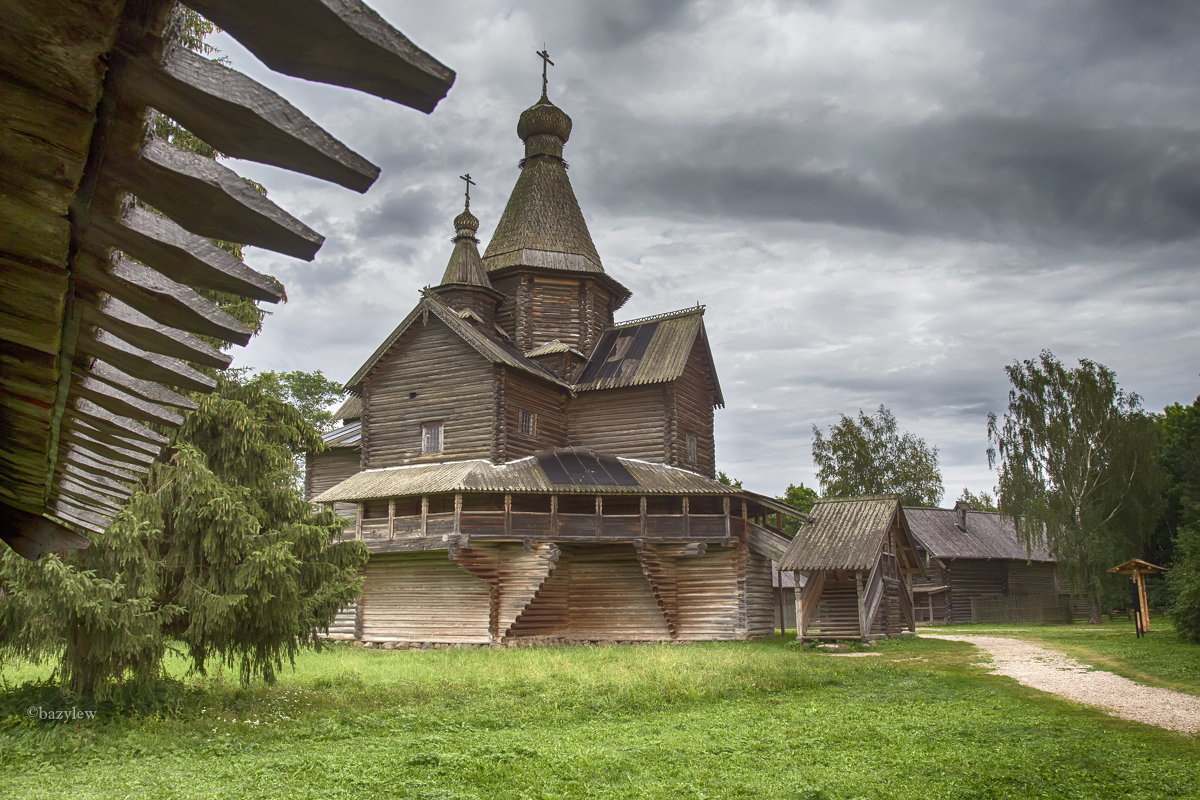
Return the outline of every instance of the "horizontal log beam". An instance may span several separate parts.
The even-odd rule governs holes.
[[[228,32],[274,71],[306,79],[357,89],[426,112],[432,111],[453,84],[455,73],[419,48],[360,0],[260,0],[251,4],[240,0],[189,0],[185,3]]]
[[[174,44],[167,44],[160,64],[145,55],[135,60],[126,84],[141,100],[180,122],[183,126],[216,149],[229,156],[265,163],[330,181],[362,193],[375,182],[380,169],[338,141],[277,93],[239,72]]]
[[[64,428],[64,434],[73,445],[88,453],[93,453],[98,457],[106,458],[123,465],[130,469],[148,469],[158,455],[133,448],[130,443],[83,424],[78,423]]]
[[[248,343],[253,333],[248,327],[187,286],[177,282],[146,266],[119,256],[107,271],[101,266],[87,266],[79,271],[80,282],[96,291],[105,292],[160,323],[193,333],[243,345]]]
[[[98,534],[104,532],[112,520],[88,508],[83,504],[70,498],[59,498],[53,505],[52,510],[55,515],[84,529]]]
[[[119,220],[96,218],[89,233],[106,246],[122,250],[170,278],[192,286],[239,294],[257,300],[275,303],[283,298],[283,287],[276,281],[253,270],[233,255],[219,247],[210,240],[192,233],[173,221],[133,204],[124,211]]]
[[[78,347],[80,351],[99,358],[133,376],[188,390],[207,393],[215,390],[217,384],[214,380],[176,359],[143,350],[125,342],[103,330],[96,330],[90,335],[81,335]]]
[[[140,476],[148,472],[150,465],[138,463],[119,462],[104,457],[100,454],[86,450],[77,443],[73,442],[68,444],[68,449],[61,463],[74,465],[83,470],[108,477],[113,480],[130,482],[138,480]]]
[[[159,139],[150,139],[143,147],[139,156],[131,162],[116,165],[112,178],[122,183],[136,195],[193,233],[205,237],[257,246],[305,260],[311,260],[325,239],[281,209],[234,172],[211,159],[173,146]]]
[[[187,410],[195,409],[199,406],[195,401],[153,382],[133,377],[110,365],[97,359],[93,359],[88,374],[117,388],[148,401],[159,404]]]
[[[84,421],[98,430],[106,430],[115,435],[132,440],[139,440],[151,445],[165,445],[168,441],[167,437],[152,430],[132,419],[109,411],[82,397],[76,397],[71,405],[70,416]]]
[[[84,307],[83,324],[100,328],[113,334],[118,338],[143,350],[181,359],[205,366],[223,369],[231,363],[233,357],[222,352],[190,334],[155,321],[123,302],[110,296],[101,303],[99,307],[89,303]]]
[[[182,416],[160,405],[143,400],[84,373],[76,372],[74,392],[77,397],[85,398],[112,412],[145,422],[177,427],[182,424]]]

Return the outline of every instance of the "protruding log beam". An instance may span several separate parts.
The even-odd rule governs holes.
[[[127,499],[127,495],[120,498],[111,498],[91,488],[64,478],[60,482],[58,486],[58,493],[61,498],[73,500],[105,516],[111,518],[120,512],[121,506]]]
[[[103,516],[88,508],[83,504],[70,498],[58,498],[54,504],[52,510],[55,515],[84,529],[98,534],[103,533],[111,522],[110,518]]]
[[[168,389],[157,383],[135,378],[100,360],[93,359],[88,374],[124,391],[148,401],[177,408],[190,410],[196,408],[198,404],[193,400]]]
[[[193,233],[206,237],[258,246],[305,260],[311,260],[325,239],[281,209],[234,172],[211,159],[170,145],[160,139],[151,139],[145,144],[139,157],[131,163],[117,165],[113,179],[121,181],[136,195]]]
[[[83,420],[99,430],[107,430],[116,435],[133,440],[138,440],[160,446],[169,442],[166,437],[129,418],[111,412],[80,396],[73,403],[70,415]]]
[[[127,84],[143,101],[171,117],[218,150],[230,156],[265,163],[327,180],[364,193],[377,178],[380,169],[342,144],[278,94],[237,71],[174,44],[168,44],[160,65],[145,55],[135,61]]]
[[[97,330],[92,336],[81,336],[78,349],[103,360],[133,376],[193,391],[212,392],[216,387],[215,381],[176,359],[139,349],[102,330]]]
[[[415,45],[360,0],[260,0],[251,4],[240,0],[189,0],[185,3],[227,31],[273,70],[305,79],[357,89],[426,112],[432,111],[453,84],[455,73]]]
[[[64,435],[80,447],[133,469],[148,468],[153,462],[156,455],[133,448],[131,443],[122,441],[117,437],[106,436],[103,432],[78,421],[76,423],[64,428]]]
[[[185,331],[243,345],[247,344],[253,334],[249,328],[185,285],[174,281],[148,267],[125,258],[117,258],[108,272],[101,267],[86,267],[80,271],[80,281],[94,289],[107,293],[160,323],[178,328]]]
[[[82,549],[90,545],[91,541],[60,524],[40,515],[33,514],[0,501],[0,538],[20,555],[30,560],[37,560],[47,553],[65,549]]]
[[[206,366],[224,369],[233,360],[231,356],[220,351],[188,333],[156,322],[125,303],[110,296],[97,308],[91,304],[85,305],[83,317],[84,323],[110,332],[126,342],[147,351],[182,359]]]
[[[280,284],[248,267],[241,261],[206,238],[191,233],[173,221],[131,204],[118,220],[97,217],[88,233],[104,245],[122,250],[171,278],[192,286],[239,294],[253,299],[274,303],[282,299],[283,290]]]
[[[85,398],[112,412],[145,422],[156,423],[176,427],[182,424],[182,416],[160,405],[143,400],[127,393],[109,384],[76,372],[76,396]]]
[[[71,443],[61,463],[74,465],[80,469],[93,473],[105,476],[118,481],[135,481],[149,470],[149,466],[145,464],[132,464],[128,462],[118,462],[104,457],[100,454],[86,450],[77,444]]]
[[[133,491],[133,487],[128,483],[115,480],[83,470],[76,466],[64,464],[59,472],[60,481],[73,481],[82,486],[89,487],[111,498],[118,503],[123,503]]]

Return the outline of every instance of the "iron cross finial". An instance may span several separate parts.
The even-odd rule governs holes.
[[[541,51],[537,51],[537,55],[543,59],[543,97],[547,97],[547,86],[548,82],[547,75],[547,65],[554,65],[554,63],[549,56],[545,44]]]
[[[465,182],[465,195],[466,193],[465,206],[468,211],[469,210],[470,190],[470,186],[477,185],[471,178],[468,172],[459,178]]]

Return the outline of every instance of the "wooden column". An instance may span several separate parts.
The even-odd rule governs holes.
[[[504,494],[504,529],[506,537],[512,535],[512,513],[511,509],[512,505],[512,498],[511,494]]]
[[[421,499],[421,536],[424,537],[428,535],[428,525],[429,499],[427,495],[423,495]]]
[[[647,499],[644,495],[639,498],[640,528],[640,538],[645,539],[647,532]]]
[[[723,506],[724,520],[725,538],[728,539],[731,537],[731,520],[730,516],[731,508],[731,503],[730,498],[727,496],[723,498]]]
[[[389,539],[393,539],[395,535],[395,498],[389,498],[388,509],[388,533]]]
[[[683,495],[682,501],[683,529],[685,538],[691,535],[690,534],[689,497]]]
[[[777,578],[778,588],[778,607],[780,619],[780,633],[781,637],[785,637],[786,629],[785,610],[782,574],[782,571],[779,566],[778,562],[775,562],[775,573]]]
[[[1137,587],[1141,613],[1142,629],[1144,633],[1150,631],[1150,617],[1147,592],[1145,582],[1145,573],[1141,570],[1135,567],[1133,574]]]
[[[558,495],[551,495],[551,505],[550,520],[551,536],[555,537],[559,535],[558,515]]]
[[[357,504],[357,509],[355,525],[355,538],[361,540],[362,538],[362,533],[364,513],[365,503],[360,500]]]
[[[603,503],[602,496],[598,495],[595,498],[596,528],[598,537],[603,536],[604,530],[603,507]]]
[[[462,497],[462,493],[456,493],[454,497],[454,507],[453,530],[455,534],[461,534]]]
[[[856,571],[855,576],[857,596],[858,615],[860,636],[866,640],[869,633],[866,627],[868,622],[865,619],[864,592],[863,580],[861,571]]]

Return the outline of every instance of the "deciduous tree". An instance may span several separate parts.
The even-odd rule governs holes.
[[[1158,427],[1153,417],[1142,412],[1138,395],[1121,390],[1111,369],[1086,359],[1069,370],[1047,349],[1036,358],[1006,366],[1011,385],[1007,412],[1002,417],[992,414],[988,417],[989,465],[999,469],[999,512],[1013,519],[1020,539],[1029,547],[1044,540],[1076,591],[1088,596],[1091,620],[1099,622],[1102,581],[1106,568],[1140,553],[1159,503],[1160,479],[1154,459]]]
[[[826,437],[817,426],[813,426],[812,452],[823,496],[841,496],[899,494],[904,505],[936,506],[943,493],[943,483],[939,467],[938,448],[929,446],[924,439],[907,432],[900,433],[894,414],[882,404],[872,416],[859,411],[857,420],[843,415]]]
[[[992,494],[986,491],[981,491],[977,494],[971,492],[968,488],[964,487],[956,502],[956,506],[960,504],[970,509],[979,511],[992,512],[998,511],[998,507]]]

